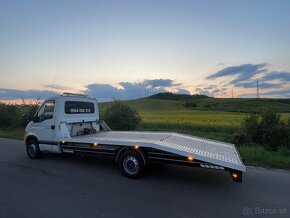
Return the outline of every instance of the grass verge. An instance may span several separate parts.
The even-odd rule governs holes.
[[[11,138],[16,139],[23,140],[24,134],[24,129],[20,128],[15,128],[15,129],[10,128],[8,129],[0,129],[0,137],[3,138]]]
[[[137,129],[139,131],[148,131],[173,132],[177,132],[196,136],[210,139],[215,140],[222,141],[230,143],[232,142],[232,134],[228,132],[211,130],[213,131],[206,131],[201,128],[197,128],[193,126],[188,126],[188,128],[186,128],[186,126],[181,127],[180,125],[176,124],[175,125],[169,124],[156,124],[156,123],[152,125],[148,123],[141,123]]]
[[[251,146],[243,145],[238,147],[238,149],[241,155],[245,160],[245,164],[254,166],[267,167],[283,169],[290,169],[290,151],[285,149],[280,148],[277,152],[272,151],[268,151],[263,148],[264,147],[258,146]]]

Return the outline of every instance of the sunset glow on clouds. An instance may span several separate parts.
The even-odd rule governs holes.
[[[18,1],[5,1],[0,3],[0,30],[0,101],[11,102],[15,101],[22,102],[21,98],[27,99],[44,98],[67,91],[86,94],[101,99],[134,99],[161,92],[172,92],[186,94],[204,94],[216,97],[240,97],[256,97],[256,86],[259,79],[260,97],[290,98],[290,26],[290,1],[242,0],[238,1],[144,1],[65,1]]]

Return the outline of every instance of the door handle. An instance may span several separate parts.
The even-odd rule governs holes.
[[[54,130],[55,130],[55,125],[51,125],[51,129]]]

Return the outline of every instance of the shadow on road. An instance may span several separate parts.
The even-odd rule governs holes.
[[[85,169],[87,171],[101,172],[105,178],[107,174],[108,174],[117,178],[118,177],[124,177],[121,179],[126,179],[133,183],[142,181],[143,182],[149,181],[151,182],[155,180],[157,182],[176,183],[184,185],[196,185],[213,188],[227,189],[232,186],[241,185],[232,182],[230,177],[227,172],[219,170],[211,170],[198,168],[187,166],[183,166],[167,164],[156,163],[152,163],[147,166],[143,176],[138,179],[129,179],[122,176],[119,172],[117,164],[114,160],[110,158],[100,157],[82,156],[70,154],[52,154],[48,153],[43,155],[42,159],[49,162],[54,162],[54,164],[58,166],[63,165],[68,165],[76,170],[79,170],[80,172]]]

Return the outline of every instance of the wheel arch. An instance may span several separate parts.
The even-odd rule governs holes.
[[[119,149],[118,150],[116,153],[115,157],[115,161],[117,161],[118,163],[120,156],[121,158],[121,154],[127,151],[133,151],[138,153],[138,155],[139,153],[143,161],[144,165],[147,165],[147,156],[142,148],[134,149],[136,148],[128,147],[121,147],[123,148]]]
[[[38,142],[39,142],[38,138],[34,135],[28,135],[25,140],[25,144],[28,145],[29,140],[31,140],[32,139],[37,141]]]

